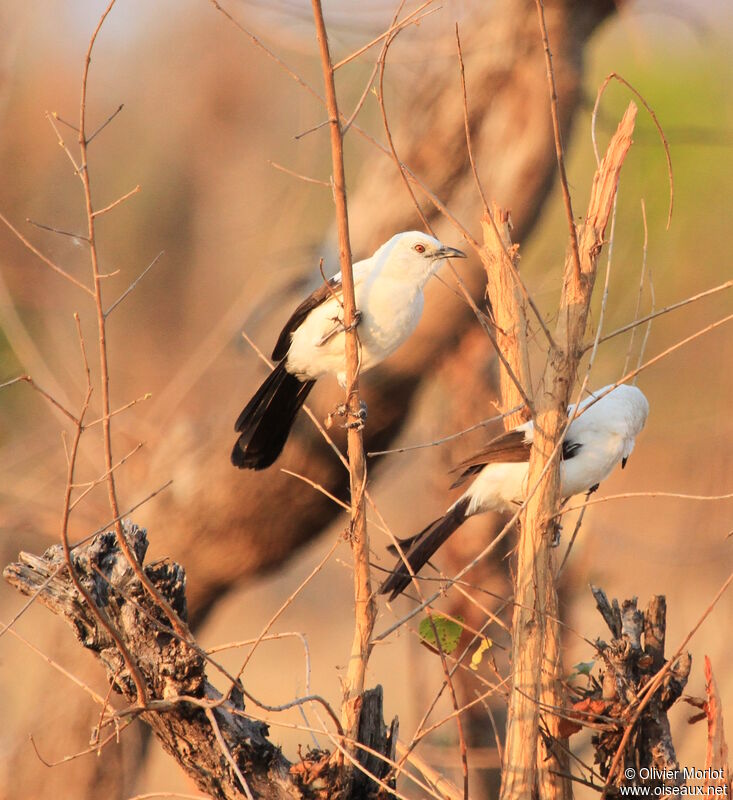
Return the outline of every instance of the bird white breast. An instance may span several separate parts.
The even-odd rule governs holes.
[[[424,301],[421,288],[406,280],[394,279],[383,275],[377,280],[364,279],[358,282],[355,288],[356,305],[361,314],[358,332],[361,349],[361,372],[366,371],[382,361],[401,345],[414,330],[421,316]],[[327,373],[335,374],[341,384],[345,384],[345,344],[343,332],[337,333],[324,343],[323,339],[343,316],[343,310],[334,297],[314,309],[294,333],[287,359],[287,370],[303,378],[315,379]]]

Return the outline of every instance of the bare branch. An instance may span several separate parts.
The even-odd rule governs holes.
[[[94,139],[100,133],[105,129],[124,108],[124,104],[120,104],[116,110],[108,117],[106,121],[101,124],[89,137],[86,144],[90,144]]]
[[[331,188],[331,184],[328,182],[306,176],[289,169],[275,162],[268,160],[267,163],[271,165],[275,169],[309,183],[323,186],[327,188]]]
[[[104,318],[108,317],[115,308],[132,292],[147,274],[157,263],[164,253],[164,251],[160,251],[156,257],[151,262],[133,282],[104,312]]]
[[[140,192],[142,187],[138,185],[131,190],[107,206],[101,209],[92,212],[92,216],[95,217],[100,216],[110,211],[123,202],[132,196]]]
[[[24,246],[54,271],[68,281],[84,291],[88,294],[93,296],[93,290],[71,275],[52,261],[34,246],[19,230],[14,227],[4,215],[0,212],[0,219],[21,242]]]
[[[70,238],[82,241],[88,241],[87,237],[83,235],[63,230],[34,221],[30,218],[26,218],[26,222],[42,230],[69,237]]]
[[[350,533],[354,564],[355,629],[344,688],[342,714],[346,735],[355,741],[358,737],[362,698],[365,686],[366,670],[371,648],[371,639],[376,613],[376,606],[371,586],[369,558],[369,544],[364,497],[367,475],[361,427],[351,424],[347,432],[351,498],[351,524]],[[343,135],[335,87],[334,73],[320,0],[311,0],[319,47],[330,126],[334,200],[336,208],[345,328],[346,405],[351,419],[359,419],[360,404],[359,389],[360,345],[356,325],[356,305],[349,233],[343,151]]]

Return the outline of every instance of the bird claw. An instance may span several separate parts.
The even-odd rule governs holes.
[[[550,544],[550,548],[555,548],[559,546],[561,537],[562,530],[562,526],[556,521],[551,524],[550,535],[551,535]]]
[[[326,428],[329,429],[333,426],[336,417],[347,418],[351,418],[351,421],[344,422],[341,426],[347,429],[363,429],[367,416],[367,406],[365,402],[360,400],[360,407],[356,414],[352,414],[345,403],[339,403],[332,412],[328,414],[324,422]]]
[[[358,411],[354,414],[347,410],[347,416],[351,417],[352,421],[345,423],[344,427],[347,429],[352,429],[361,430],[364,428],[364,424],[367,418],[367,404],[362,400],[360,400],[360,406]]]
[[[353,321],[348,326],[344,325],[343,321],[340,320],[343,331],[346,332],[356,329],[360,323],[362,319],[362,313],[357,309],[355,309]]]

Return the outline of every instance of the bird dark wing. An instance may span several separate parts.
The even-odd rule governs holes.
[[[284,326],[275,345],[272,354],[273,360],[279,361],[287,355],[291,342],[292,335],[300,326],[311,311],[323,303],[335,294],[339,295],[342,291],[341,277],[332,277],[327,283],[322,284],[307,297],[295,310]]]
[[[525,440],[525,432],[520,430],[513,430],[504,433],[492,440],[480,451],[460,463],[451,472],[462,470],[461,474],[452,485],[451,489],[463,484],[471,477],[475,475],[489,463],[500,462],[528,462],[531,447],[531,443]]]

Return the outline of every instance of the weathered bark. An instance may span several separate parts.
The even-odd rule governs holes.
[[[594,684],[575,705],[575,709],[589,710],[605,723],[605,729],[591,737],[601,777],[606,777],[625,730],[625,722],[634,708],[636,696],[656,673],[665,665],[664,647],[666,624],[666,602],[663,596],[654,596],[643,613],[637,608],[637,598],[624,601],[620,607],[615,599],[611,605],[602,589],[591,587],[599,610],[612,634],[610,644],[598,639],[597,647],[604,664],[600,681]],[[683,653],[673,664],[663,682],[640,716],[613,783],[616,791],[622,785],[643,785],[651,787],[683,785],[684,781],[675,753],[667,712],[681,696],[687,682],[691,666],[691,654]],[[609,717],[618,720],[617,724],[606,723]],[[639,775],[651,775],[645,779]]]
[[[240,687],[235,686],[225,698],[207,681],[205,655],[173,634],[163,611],[150,598],[119,549],[114,532],[106,532],[73,551],[72,562],[80,581],[116,628],[145,681],[148,710],[139,711],[129,708],[115,719],[122,723],[131,715],[139,715],[164,747],[204,792],[216,800],[235,800],[246,794],[206,712],[212,713],[221,736],[254,798],[265,800],[300,800],[316,798],[375,798],[380,786],[362,773],[352,790],[344,794],[339,784],[341,774],[326,751],[310,752],[297,766],[290,763],[279,748],[268,740],[268,725],[247,715]],[[137,691],[119,650],[70,580],[62,549],[57,544],[40,556],[24,553],[3,571],[7,581],[26,595],[39,594],[39,600],[55,614],[65,617],[81,643],[101,660],[113,690],[133,705]],[[388,758],[394,758],[396,722],[387,730],[383,720],[381,686],[364,694],[359,740]],[[184,569],[173,561],[165,560],[144,566],[146,576],[183,619],[187,617]],[[146,532],[133,525],[124,527],[127,540],[141,566],[148,546]],[[388,774],[390,766],[376,756],[362,751],[358,760],[381,779]],[[107,707],[100,741],[114,731],[112,708]]]

